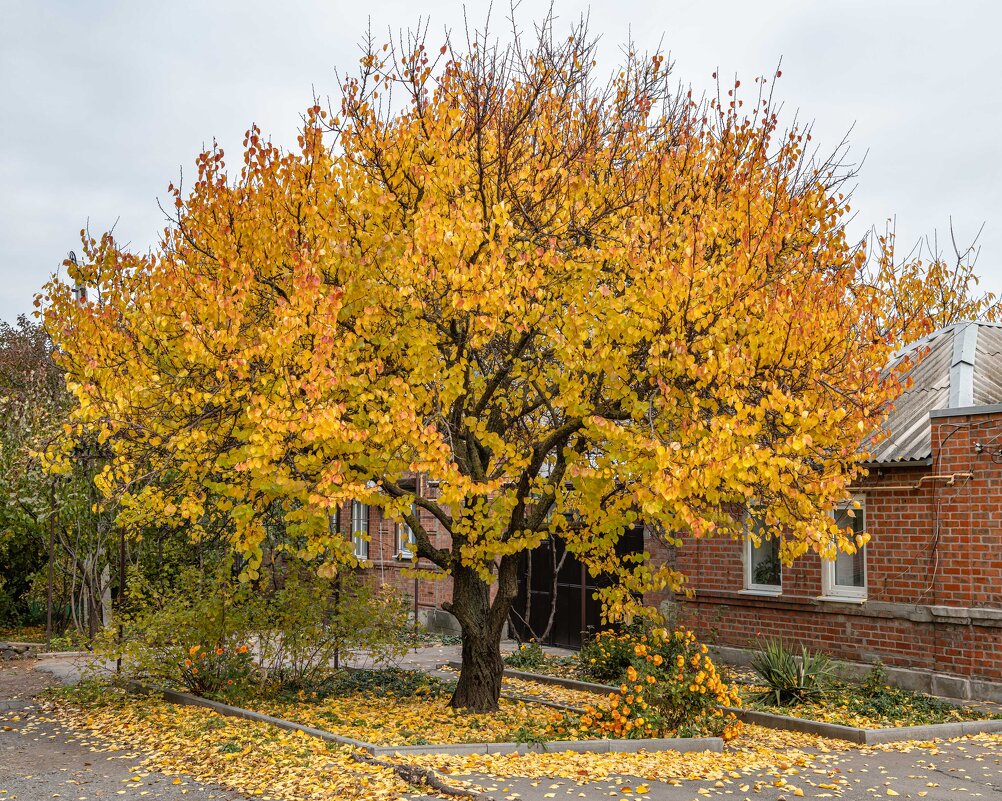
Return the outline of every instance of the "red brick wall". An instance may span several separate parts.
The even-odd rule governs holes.
[[[868,595],[865,605],[818,601],[822,593],[821,560],[811,553],[783,569],[783,592],[778,598],[743,593],[742,543],[728,539],[686,540],[673,556],[651,542],[654,559],[673,558],[696,592],[695,597],[682,600],[684,618],[703,636],[720,644],[744,647],[760,636],[778,636],[792,643],[803,643],[842,659],[867,662],[880,658],[889,665],[923,668],[1002,682],[1002,628],[972,624],[967,617],[959,625],[931,617],[930,607],[1002,609],[1002,454],[1002,428],[1002,414],[932,418],[934,465],[927,467],[896,467],[873,471],[858,487],[865,496],[867,529],[872,537],[867,549]],[[971,472],[972,478],[958,477],[952,484],[939,476]],[[647,602],[658,603],[664,598],[651,595]],[[978,454],[975,445],[979,442],[986,446]],[[920,619],[901,619],[904,613]]]
[[[369,506],[369,564],[366,569],[367,575],[379,584],[390,584],[403,596],[413,599],[415,590],[415,578],[407,572],[416,565],[409,559],[397,560],[397,524],[384,516],[380,508]],[[452,578],[444,574],[439,578],[420,578],[417,582],[418,605],[422,608],[440,608],[442,603],[452,599]],[[418,513],[422,524],[431,537],[433,544],[439,547],[447,547],[451,541],[449,534],[442,529],[438,521],[427,510],[419,509]],[[345,506],[340,512],[340,530],[349,537],[351,528],[351,509]],[[417,565],[422,571],[439,571],[432,563],[422,558]],[[426,492],[434,492],[424,485],[420,489]],[[426,486],[426,480],[420,479]]]

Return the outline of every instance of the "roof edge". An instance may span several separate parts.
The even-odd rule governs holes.
[[[930,467],[933,463],[932,456],[913,459],[902,459],[890,461],[865,462],[860,465],[867,469],[903,468],[926,467]]]
[[[978,319],[964,319],[949,324],[933,331],[928,334],[898,348],[892,355],[890,360],[892,364],[910,353],[930,344],[933,340],[947,333],[962,327],[973,325],[979,327],[1002,328],[1002,322],[991,322]]]
[[[929,413],[930,419],[937,418],[968,416],[984,414],[1002,414],[1002,403],[980,405],[932,410]]]

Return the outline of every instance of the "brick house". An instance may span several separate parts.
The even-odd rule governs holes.
[[[907,350],[928,349],[924,358],[909,372],[914,384],[900,397],[886,425],[891,435],[877,447],[868,475],[852,490],[861,507],[854,520],[841,508],[832,512],[845,523],[870,532],[871,540],[859,553],[828,562],[811,553],[787,567],[778,563],[775,542],[767,539],[757,548],[749,541],[688,539],[675,555],[649,542],[654,558],[673,559],[695,589],[694,597],[676,600],[681,618],[731,659],[741,662],[756,637],[776,637],[823,651],[848,663],[847,672],[859,674],[877,659],[884,661],[893,682],[954,697],[1002,698],[1002,325],[962,322],[941,329]],[[661,597],[648,597],[649,604],[672,600]]]
[[[409,546],[413,539],[409,527],[385,517],[380,508],[353,502],[337,511],[336,528],[353,541],[356,556],[365,561],[365,573],[379,584],[393,586],[402,597],[410,598],[419,619],[433,629],[458,632],[458,623],[447,613],[441,609],[441,604],[452,598],[452,580],[428,560],[422,559],[414,563]],[[415,510],[435,546],[446,547],[449,543],[449,534],[441,529],[439,522],[427,510]],[[425,476],[415,476],[399,483],[421,497],[436,498],[437,484]],[[416,565],[421,571],[439,573],[442,577],[415,579],[410,573]]]
[[[647,604],[676,603],[682,619],[732,661],[743,661],[757,636],[776,636],[820,650],[848,663],[847,672],[863,673],[878,658],[886,664],[892,682],[945,695],[1002,699],[1002,325],[962,321],[934,333],[906,350],[929,350],[910,372],[913,383],[897,402],[887,424],[890,435],[877,449],[867,477],[853,490],[861,509],[852,520],[844,508],[832,512],[872,535],[862,552],[827,563],[810,553],[791,566],[779,565],[774,541],[753,549],[749,541],[689,538],[677,552],[668,553],[659,542],[631,531],[626,538],[632,551],[644,547],[654,559],[673,560],[696,591],[690,599],[648,594]],[[576,648],[586,630],[600,627],[593,582],[575,559],[563,561],[557,575],[546,566],[559,558],[559,542],[526,555],[526,571],[512,621],[516,634],[526,638],[543,626],[539,614],[556,602],[558,618],[547,643]],[[452,596],[450,578],[415,580],[402,571],[411,566],[407,528],[383,517],[380,509],[355,504],[339,512],[339,530],[354,537],[358,555],[370,561],[369,573],[416,601],[419,617],[438,629],[459,630],[440,606]],[[423,509],[420,518],[439,546],[448,545],[448,533]],[[436,482],[417,476],[413,488],[424,497],[435,497]],[[422,559],[420,568],[436,569]]]

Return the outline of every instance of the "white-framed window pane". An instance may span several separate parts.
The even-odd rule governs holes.
[[[397,527],[397,545],[398,553],[405,556],[410,556],[414,550],[416,543],[413,531],[407,523],[401,522]],[[416,505],[412,505],[411,513],[416,517],[418,513]]]
[[[744,586],[746,590],[766,592],[772,594],[778,594],[782,588],[782,565],[780,557],[780,537],[772,535],[759,515],[749,513],[745,519],[746,532],[744,544]]]
[[[781,576],[781,565],[778,540],[770,537],[765,537],[758,546],[751,542],[750,559],[750,578],[753,585],[773,587],[781,587],[782,583]]]
[[[823,564],[824,590],[825,595],[837,598],[844,597],[859,600],[865,599],[867,592],[866,559],[866,546],[857,549],[853,554],[839,551],[833,559],[827,561]],[[833,513],[834,522],[842,530],[849,529],[847,533],[850,538],[862,534],[865,530],[865,499],[859,495],[850,502],[839,506]]]
[[[353,500],[351,507],[352,519],[351,527],[352,533],[368,533],[368,526],[369,506]]]
[[[367,537],[369,526],[369,507],[354,500],[351,505],[351,530],[354,552],[357,558],[368,559],[368,541]]]
[[[836,558],[834,568],[835,585],[842,587],[865,588],[865,558],[863,549],[859,549],[853,554],[840,552]]]

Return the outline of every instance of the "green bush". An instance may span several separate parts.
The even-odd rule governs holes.
[[[768,688],[763,695],[763,700],[770,700],[779,706],[807,701],[822,694],[830,687],[834,665],[828,657],[818,652],[810,652],[802,645],[799,656],[787,649],[780,640],[765,640],[752,658],[751,666]]]
[[[153,592],[136,573],[131,576],[129,586],[129,610],[121,614],[117,625],[100,632],[94,650],[109,660],[122,659],[123,673],[128,677],[162,687],[180,689],[198,694],[217,694],[232,698],[247,692],[259,677],[253,666],[253,636],[258,617],[252,587],[231,581],[225,569],[208,578],[191,569],[180,575],[177,587],[164,592]]]
[[[408,651],[408,640],[404,635],[408,627],[408,605],[388,586],[377,588],[349,573],[337,579],[322,579],[301,568],[291,572],[280,589],[261,605],[258,647],[260,663],[268,676],[286,689],[312,689],[328,672],[336,657],[343,659],[352,652],[363,652],[373,664],[384,666],[403,656]]]
[[[176,588],[155,593],[135,575],[129,587],[129,611],[120,617],[120,624],[102,633],[96,648],[106,659],[121,659],[127,676],[159,686],[179,688],[197,694],[236,699],[250,693],[309,690],[321,683],[330,672],[335,655],[343,657],[352,651],[362,651],[376,664],[386,664],[406,652],[407,644],[402,634],[408,624],[406,605],[390,589],[376,589],[348,574],[339,580],[319,578],[304,565],[286,565],[278,590],[236,581],[225,563],[216,574],[207,578],[193,570],[180,575]]]
[[[504,658],[505,665],[516,669],[532,669],[541,667],[544,663],[546,658],[543,650],[540,644],[534,640],[530,640],[529,642],[523,643],[515,651]]]

